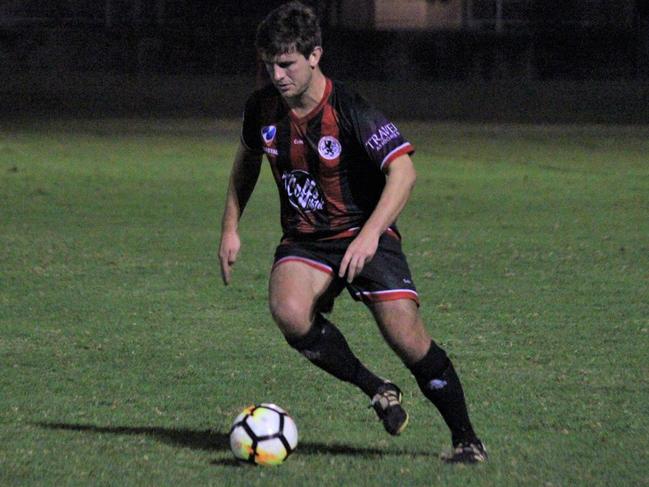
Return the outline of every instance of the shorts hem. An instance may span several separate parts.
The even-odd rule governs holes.
[[[315,269],[319,270],[333,276],[334,272],[333,269],[329,266],[318,261],[310,259],[304,257],[294,256],[286,256],[279,259],[273,264],[272,268],[273,270],[280,265],[289,262],[300,262],[305,264]]]
[[[354,295],[354,299],[362,301],[369,304],[370,303],[407,299],[413,300],[419,307],[419,299],[417,291],[402,289],[398,290],[392,290],[369,292],[371,291],[355,292]]]

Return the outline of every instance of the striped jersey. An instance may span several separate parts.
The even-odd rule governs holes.
[[[300,118],[293,113],[275,87],[270,85],[252,94],[245,106],[241,139],[247,149],[267,156],[280,195],[281,219],[284,238],[290,240],[335,238],[363,226],[376,206],[385,185],[385,172],[390,163],[399,156],[414,153],[414,148],[402,135],[396,125],[375,109],[363,98],[340,83],[327,78],[323,98],[309,114]]]

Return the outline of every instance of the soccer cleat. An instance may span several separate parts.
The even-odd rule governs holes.
[[[401,404],[402,394],[399,388],[394,384],[390,382],[386,382],[380,386],[376,393],[371,400],[371,407],[373,407],[387,432],[392,435],[398,435],[406,428],[409,418],[408,414],[403,408]]]
[[[486,448],[482,442],[478,439],[471,442],[461,442],[456,445],[452,453],[448,454],[442,455],[442,460],[447,463],[458,463],[473,464],[485,462],[488,458]]]

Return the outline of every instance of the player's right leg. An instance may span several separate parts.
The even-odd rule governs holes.
[[[371,397],[384,381],[368,370],[353,353],[341,332],[319,312],[320,304],[333,298],[331,294],[335,284],[333,274],[314,267],[302,260],[285,260],[275,265],[271,274],[269,286],[269,303],[272,316],[289,344],[317,366],[339,379],[356,385]]]
[[[272,269],[269,284],[269,304],[271,313],[276,323],[286,338],[290,342],[306,336],[311,329],[317,312],[318,304],[327,298],[331,291],[334,279],[333,274],[326,265],[300,258],[286,258],[278,261]]]
[[[369,396],[385,428],[390,434],[397,435],[406,427],[408,416],[400,405],[401,393],[395,385],[385,381],[368,370],[353,353],[341,332],[319,312],[323,304],[333,299],[336,292],[333,272],[328,272],[326,268],[303,259],[283,259],[276,264],[271,274],[269,286],[269,303],[272,316],[289,344],[317,366],[337,378],[355,385]]]

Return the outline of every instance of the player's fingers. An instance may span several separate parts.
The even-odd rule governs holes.
[[[221,271],[222,279],[225,285],[229,284],[231,280],[231,275],[232,267],[236,260],[236,253],[230,250],[224,254],[219,255]]]
[[[229,267],[233,267],[236,262],[237,258],[237,252],[235,251],[230,251],[227,258],[227,263]]]
[[[364,258],[356,256],[358,257],[353,258],[350,264],[349,269],[347,273],[347,279],[348,283],[352,283],[355,277],[361,272],[364,265]]]
[[[354,271],[351,266],[350,266],[349,270],[348,270],[346,278],[347,282],[351,284],[353,282],[355,275]]]
[[[222,259],[220,269],[221,267],[221,274],[224,285],[228,285],[230,281],[231,277],[231,270],[226,260]]]
[[[349,254],[346,252],[342,260],[339,268],[339,272],[338,274],[340,278],[344,277],[348,267],[350,260]]]
[[[346,279],[349,284],[353,281],[355,269],[355,259],[351,257],[347,270],[346,275]]]
[[[226,264],[225,268],[227,273],[227,283],[225,284],[229,284],[231,280],[232,270],[232,269],[236,262],[237,258],[238,251],[235,249],[231,250],[230,250],[227,257]]]

